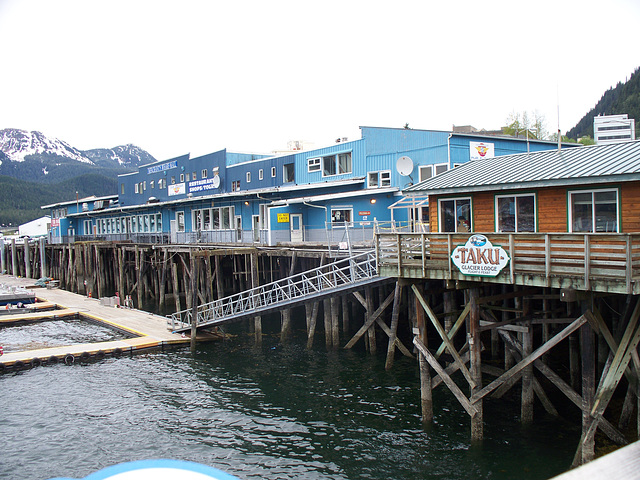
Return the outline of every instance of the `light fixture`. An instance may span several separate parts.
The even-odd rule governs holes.
[[[246,201],[243,203],[247,206],[249,206],[249,202],[247,201]]]
[[[373,204],[374,204],[378,201],[374,198],[372,198],[371,200],[370,198],[370,203]]]

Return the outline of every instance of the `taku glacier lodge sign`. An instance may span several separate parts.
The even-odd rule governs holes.
[[[500,246],[494,246],[484,235],[474,234],[467,241],[464,245],[458,245],[451,254],[451,258],[453,262],[463,275],[486,276],[496,277],[509,261],[509,257],[506,251]]]

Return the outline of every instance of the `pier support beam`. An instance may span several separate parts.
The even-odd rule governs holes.
[[[13,276],[18,276],[18,275],[17,252],[15,239],[11,239],[11,246],[12,272]]]
[[[469,293],[470,299],[470,311],[468,316],[469,326],[469,336],[468,340],[470,356],[470,372],[472,379],[475,384],[471,386],[471,397],[482,389],[482,376],[481,369],[482,365],[481,358],[482,342],[481,344],[480,313],[478,304],[479,292],[479,288],[472,288]],[[471,404],[475,409],[477,413],[471,417],[471,442],[483,440],[483,403],[481,398]]]

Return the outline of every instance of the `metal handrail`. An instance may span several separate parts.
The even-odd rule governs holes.
[[[215,323],[221,323],[229,317],[256,312],[257,316],[261,310],[267,310],[279,305],[285,306],[307,296],[341,288],[378,277],[375,251],[370,251],[339,260],[326,265],[257,287],[201,305],[197,307],[197,326]],[[168,315],[173,330],[187,328],[192,324],[193,309],[187,309]]]

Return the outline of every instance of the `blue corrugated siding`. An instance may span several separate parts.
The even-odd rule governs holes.
[[[284,164],[291,164],[295,163],[295,158],[293,154],[280,157],[270,157],[266,159],[228,166],[226,177],[224,181],[228,192],[232,191],[232,181],[241,181],[241,190],[253,190],[280,186],[284,184],[283,179]],[[247,184],[247,172],[251,172],[251,182]],[[263,179],[259,181],[259,176],[260,170],[263,170]],[[275,167],[275,177],[272,176],[272,167]]]
[[[295,154],[296,183],[303,184],[317,183],[336,180],[341,180],[356,177],[361,177],[366,175],[365,152],[365,145],[363,140],[357,140],[348,142],[340,143],[324,148],[307,151],[303,151]],[[308,172],[308,160],[311,158],[316,158],[334,154],[344,153],[351,152],[352,158],[352,173],[348,174],[327,176],[322,177],[322,170],[313,172]]]
[[[367,155],[373,156],[381,154],[403,152],[411,157],[411,152],[414,151],[442,147],[447,145],[448,132],[404,129],[394,129],[371,127],[362,127],[362,136],[366,141],[367,147]]]

